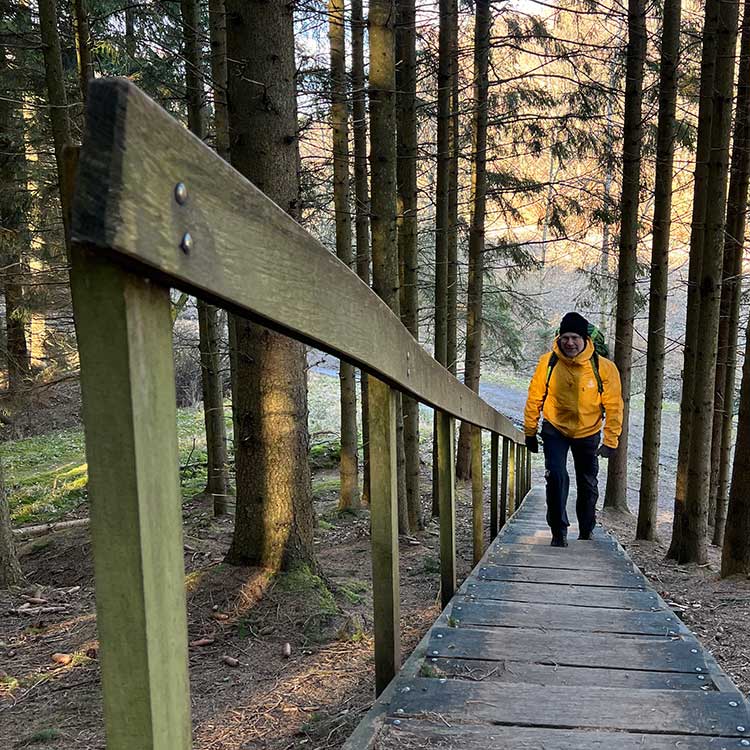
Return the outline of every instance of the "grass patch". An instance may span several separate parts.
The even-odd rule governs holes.
[[[329,501],[337,498],[340,493],[340,478],[337,477],[333,478],[330,477],[312,480],[312,496],[314,501]]]
[[[16,747],[23,747],[36,744],[45,744],[56,740],[62,738],[62,732],[56,728],[46,728],[37,731],[21,740],[20,742],[16,744]]]

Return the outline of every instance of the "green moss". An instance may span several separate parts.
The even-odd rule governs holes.
[[[317,521],[317,527],[322,530],[330,530],[336,527],[328,521],[320,517]]]
[[[53,728],[46,728],[37,731],[21,740],[17,745],[17,747],[23,747],[29,745],[50,743],[62,737],[62,733],[59,729]]]
[[[321,614],[334,615],[339,611],[331,592],[321,578],[312,572],[307,564],[301,564],[289,571],[278,575],[277,580],[277,585],[280,590],[296,593],[308,593],[317,595],[317,605]]]

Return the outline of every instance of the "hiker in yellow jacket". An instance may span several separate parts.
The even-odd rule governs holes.
[[[538,453],[537,430],[540,414],[544,417],[541,430],[545,460],[547,520],[552,532],[552,546],[567,547],[569,475],[566,469],[568,450],[572,452],[576,474],[577,494],[576,513],[579,525],[579,539],[590,540],[596,521],[595,511],[598,498],[598,455],[609,459],[616,451],[622,428],[623,407],[619,372],[612,361],[596,353],[589,332],[589,322],[577,312],[569,312],[562,319],[558,336],[551,351],[541,357],[530,384],[524,415],[524,427],[527,448],[533,453]],[[603,441],[599,444],[603,424]]]

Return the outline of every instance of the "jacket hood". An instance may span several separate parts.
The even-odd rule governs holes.
[[[570,358],[564,354],[559,346],[558,339],[555,339],[552,349],[559,359],[567,363],[574,364],[585,364],[591,359],[594,353],[594,345],[590,338],[587,338],[585,347],[581,352],[574,357]]]

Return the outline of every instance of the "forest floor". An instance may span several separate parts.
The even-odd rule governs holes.
[[[182,410],[178,418],[182,467],[184,536],[194,747],[198,750],[290,750],[295,747],[319,750],[340,747],[371,705],[374,689],[369,525],[367,512],[337,513],[338,472],[326,449],[314,451],[315,542],[320,574],[303,568],[272,579],[254,569],[228,567],[222,561],[231,539],[231,519],[215,519],[205,500],[192,499],[203,481],[200,410]],[[86,528],[76,528],[29,541],[20,549],[28,586],[0,594],[0,747],[104,748],[104,738],[90,542]],[[750,580],[718,579],[718,551],[713,548],[708,566],[679,566],[664,559],[670,529],[669,494],[659,517],[663,543],[633,543],[635,516],[605,513],[601,517],[666,600],[698,636],[746,694],[750,688]],[[3,446],[16,522],[30,523],[85,515],[85,468],[80,430],[68,430]],[[434,522],[400,542],[401,618],[404,658],[439,614],[438,528]],[[337,379],[322,373],[311,378],[310,425],[314,442],[324,446],[337,421]],[[458,486],[457,548],[460,577],[469,573],[471,556],[470,487]],[[486,398],[518,420],[526,385],[505,377],[486,383]],[[423,511],[429,517],[429,465],[423,464]],[[31,599],[43,600],[48,612],[31,614],[20,609]],[[662,456],[676,451],[668,420]],[[533,483],[543,482],[541,461],[534,462]],[[423,437],[428,438],[430,417],[425,415]],[[428,456],[429,439],[422,444]]]

